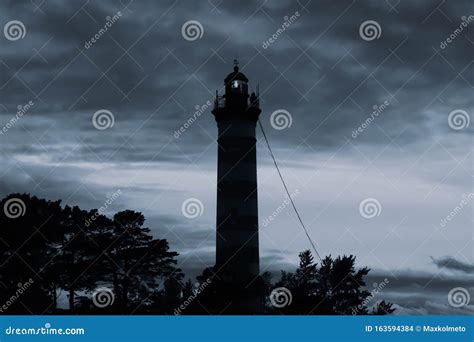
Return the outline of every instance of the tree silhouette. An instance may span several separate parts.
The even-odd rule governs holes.
[[[69,306],[70,310],[74,310],[76,300],[75,296],[77,291],[86,291],[94,287],[96,278],[92,272],[88,272],[94,264],[96,259],[96,254],[93,247],[95,243],[91,237],[90,230],[86,223],[94,213],[85,211],[76,206],[72,208],[66,206],[63,211],[64,218],[62,223],[55,232],[55,247],[57,250],[57,255],[51,261],[49,271],[55,273],[58,277],[60,287],[68,291]]]
[[[190,278],[184,285],[182,289],[182,298],[188,298],[194,294],[194,285]]]
[[[151,304],[153,295],[157,293],[164,280],[174,276],[179,282],[183,276],[181,270],[175,267],[178,253],[170,251],[167,240],[155,239],[150,235],[150,229],[143,227],[145,219],[142,213],[126,210],[115,214],[110,228],[100,234],[102,239],[100,244],[102,252],[97,256],[96,270],[101,274],[101,282],[112,284],[115,296],[115,304],[118,309],[132,305],[143,307]]]
[[[244,289],[223,283],[215,267],[205,268],[195,284],[190,279],[183,284],[184,273],[177,266],[177,252],[171,251],[166,240],[153,237],[149,228],[144,227],[145,218],[142,213],[129,210],[119,212],[111,219],[99,213],[97,209],[87,211],[77,207],[61,206],[60,201],[50,201],[25,194],[11,194],[0,201],[1,208],[0,223],[0,303],[7,303],[6,308],[0,306],[0,313],[15,314],[73,313],[116,314],[323,314],[331,315],[370,314],[382,315],[394,312],[392,304],[384,301],[370,303],[374,297],[366,290],[364,278],[369,272],[368,268],[355,269],[355,256],[327,257],[317,264],[309,250],[299,254],[300,262],[295,272],[282,271],[280,279],[273,285],[271,273],[266,272],[257,277]],[[115,304],[105,309],[96,307],[92,298],[98,287],[106,287],[112,290]],[[276,307],[271,299],[274,287],[285,287],[291,294],[291,304]],[[234,303],[247,294],[260,301],[262,309],[256,312]],[[19,215],[7,215],[6,205],[9,200],[19,201],[25,205]],[[68,310],[58,308],[59,297],[66,291],[69,304]]]
[[[40,314],[47,310],[54,304],[56,292],[59,281],[57,275],[52,272],[47,272],[49,267],[48,262],[55,256],[54,240],[56,228],[61,226],[63,220],[62,209],[59,201],[53,202],[40,199],[24,194],[11,194],[1,201],[0,205],[2,209],[0,217],[0,283],[2,287],[0,294],[0,303],[8,303],[8,313],[19,313],[26,312]],[[23,203],[26,210],[20,209],[23,215],[15,216],[7,215],[7,202],[10,200]],[[31,279],[33,283],[20,297],[16,298],[17,291],[22,287],[18,284],[25,284]]]
[[[393,313],[395,310],[395,308],[393,308],[391,303],[386,302],[385,300],[380,301],[382,302],[377,303],[377,305],[373,308],[372,313],[372,314],[377,315],[385,315]]]
[[[283,272],[281,278],[277,283],[276,287],[285,287],[290,291],[292,299],[290,304],[273,310],[285,314],[304,314],[349,315],[354,313],[354,309],[357,308],[356,313],[362,315],[369,312],[365,302],[371,293],[366,290],[364,278],[369,272],[368,268],[355,269],[355,257],[351,255],[334,258],[328,256],[322,260],[319,267],[314,261],[310,251],[305,251],[299,254],[300,263],[295,273]],[[373,311],[374,314],[386,314],[394,311],[391,303],[383,302],[379,304],[380,308]]]
[[[169,250],[167,240],[155,239],[150,235],[150,229],[142,227],[145,219],[141,213],[127,210],[116,214],[113,220],[98,214],[97,210],[85,211],[77,207],[60,207],[60,201],[53,202],[36,198],[25,194],[12,194],[0,202],[3,209],[9,199],[21,200],[25,205],[24,215],[14,218],[7,216],[4,209],[0,218],[0,257],[2,261],[0,265],[0,302],[8,302],[8,313],[45,313],[58,312],[58,292],[67,291],[70,311],[74,311],[76,301],[81,302],[81,309],[90,305],[90,301],[82,294],[91,293],[99,286],[111,286],[114,290],[116,306],[124,313],[130,304],[146,306],[151,303],[149,296],[166,283],[165,292],[167,296],[172,296],[172,281],[175,286],[173,306],[177,301],[177,293],[181,291],[178,285],[183,277],[181,270],[175,266],[177,253]],[[32,278],[33,284],[16,298],[18,284],[26,284]],[[82,293],[77,299],[77,293]]]

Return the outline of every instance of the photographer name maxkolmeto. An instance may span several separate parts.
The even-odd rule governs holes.
[[[451,326],[447,325],[443,326],[437,325],[436,326],[432,325],[423,325],[422,331],[425,332],[466,332],[466,327],[464,326]]]

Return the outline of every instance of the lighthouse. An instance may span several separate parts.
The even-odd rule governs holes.
[[[239,69],[238,62],[234,61],[234,70],[224,79],[225,93],[221,96],[216,92],[215,106],[212,112],[217,123],[218,131],[217,199],[216,236],[216,269],[220,279],[232,300],[232,305],[236,312],[258,312],[260,304],[256,294],[255,286],[259,277],[259,250],[257,172],[256,147],[256,124],[260,114],[258,92],[249,95],[248,79]]]

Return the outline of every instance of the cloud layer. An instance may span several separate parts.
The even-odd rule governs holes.
[[[262,121],[291,191],[299,190],[295,200],[321,254],[356,254],[360,263],[380,271],[381,276],[396,275],[386,295],[408,313],[458,313],[445,303],[449,289],[460,286],[473,289],[459,274],[472,275],[472,201],[460,205],[467,194],[472,193],[472,124],[453,128],[451,112],[469,121],[474,112],[473,44],[474,6],[470,0],[461,0],[454,3],[425,1],[303,1],[200,2],[166,1],[37,2],[7,0],[0,3],[0,23],[3,27],[15,19],[24,23],[25,38],[12,41],[1,35],[0,66],[0,196],[20,191],[88,208],[101,206],[109,193],[121,188],[123,195],[114,204],[114,211],[128,208],[143,211],[153,232],[170,240],[172,247],[181,253],[182,266],[191,276],[214,262],[215,227],[216,127],[208,105],[237,57],[254,90],[260,84]],[[281,185],[258,131],[260,229],[262,270],[290,269],[297,263],[297,252],[310,247],[289,206],[278,210],[285,201]],[[205,210],[196,220],[183,217],[180,204],[189,197],[199,198]],[[271,114],[281,108],[291,113],[292,125],[282,131],[271,128]],[[369,220],[358,212],[361,201],[374,197],[380,204],[380,213]],[[102,109],[113,113],[114,126],[100,131],[93,124],[93,114]],[[378,39],[364,39],[358,30],[365,21],[375,21],[380,26]],[[196,40],[183,38],[182,26],[192,19],[203,27]],[[263,218],[279,213],[268,226],[263,226]],[[23,115],[17,113],[30,102],[34,103]]]

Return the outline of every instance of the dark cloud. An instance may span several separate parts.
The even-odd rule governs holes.
[[[312,146],[338,147],[370,114],[372,106],[389,99],[393,106],[377,122],[392,138],[399,135],[401,122],[407,133],[396,142],[402,144],[421,137],[420,131],[433,128],[429,112],[440,109],[436,115],[445,116],[453,96],[468,95],[469,69],[458,75],[471,61],[468,52],[472,45],[468,39],[471,27],[450,46],[436,55],[440,42],[452,33],[470,7],[468,1],[458,2],[456,6],[441,5],[439,12],[430,2],[416,4],[402,3],[393,11],[387,3],[345,1],[332,5],[309,1],[306,7],[287,1],[277,6],[255,1],[243,6],[223,2],[214,12],[210,6],[192,6],[169,1],[158,4],[151,2],[98,3],[72,4],[52,3],[41,6],[42,13],[36,13],[28,5],[4,5],[6,18],[16,13],[19,6],[24,9],[23,17],[29,32],[21,44],[5,42],[10,50],[2,56],[5,79],[13,78],[2,92],[7,108],[14,108],[28,98],[39,95],[36,111],[48,116],[57,114],[56,120],[64,120],[65,116],[81,120],[85,128],[90,115],[98,109],[106,107],[114,112],[121,123],[152,117],[147,124],[137,128],[139,134],[148,136],[151,129],[169,136],[189,117],[195,105],[204,103],[222,83],[222,78],[229,71],[233,57],[239,55],[244,68],[254,85],[260,81],[265,114],[279,108],[287,108],[294,117],[293,134],[278,137],[280,142],[289,139],[295,145],[304,140]],[[191,15],[203,22],[204,37],[196,42],[189,42],[181,38],[181,26]],[[359,25],[370,18],[380,21],[382,37],[369,43],[359,38]],[[265,50],[260,45],[282,25],[284,17],[299,11],[301,16],[287,31]],[[96,34],[110,16],[121,10],[124,16],[89,49],[84,49],[84,43]],[[377,129],[370,129],[359,139],[366,142],[384,140],[386,136]],[[187,134],[199,142],[207,137],[195,126]],[[200,124],[208,130],[213,124],[212,119],[207,112]],[[182,150],[196,149],[197,144],[181,143]],[[47,41],[47,45],[25,65],[27,60]],[[442,101],[435,97],[451,81],[450,87],[444,90]],[[146,153],[136,157],[145,161],[149,157]],[[472,107],[472,100],[468,100],[463,106]]]
[[[443,257],[438,259],[432,258],[434,264],[441,269],[460,271],[464,273],[470,274],[474,273],[474,265],[466,263],[449,256],[448,256]]]
[[[101,206],[107,194],[120,188],[124,194],[113,206],[114,212],[126,208],[143,211],[154,234],[169,240],[189,274],[195,275],[214,262],[216,124],[208,108],[177,138],[173,135],[221,88],[236,56],[253,89],[260,84],[262,111],[261,120],[292,188],[299,187],[302,194],[297,199],[305,220],[324,250],[364,255],[374,249],[365,260],[387,270],[411,264],[420,270],[428,266],[426,255],[435,255],[434,264],[442,271],[472,272],[472,263],[437,256],[465,251],[470,221],[469,210],[462,211],[445,230],[432,228],[459,203],[461,194],[471,187],[472,136],[474,124],[456,132],[446,123],[450,112],[459,108],[473,115],[473,22],[443,49],[439,46],[460,26],[462,18],[474,14],[472,1],[443,2],[402,0],[396,4],[382,1],[254,1],[238,2],[130,1],[58,1],[37,2],[9,0],[0,2],[0,27],[12,20],[21,20],[26,28],[26,38],[13,42],[0,35],[0,130],[14,117],[18,106],[33,100],[34,106],[0,137],[0,197],[12,192],[29,192],[38,196],[88,208]],[[449,286],[470,286],[457,275],[441,278],[411,274],[400,275],[389,295],[410,313],[451,313],[439,304]],[[289,211],[262,233],[262,269],[277,272],[296,263],[297,252],[308,247]],[[259,135],[259,212],[272,213],[281,203],[281,186]],[[361,199],[375,196],[382,201],[383,214],[375,221],[362,220],[357,210]],[[201,198],[206,209],[202,217],[192,222],[183,219],[179,209],[183,200],[191,196]],[[270,114],[277,109],[287,109],[293,117],[292,127],[282,131],[271,129]],[[93,113],[103,108],[113,112],[115,125],[101,132],[92,125]],[[181,35],[181,26],[188,20],[199,20],[204,30],[201,40],[187,41]],[[359,26],[366,20],[377,20],[382,30],[379,40],[365,41],[359,35]],[[384,100],[390,104],[355,140],[350,136]],[[84,46],[118,10],[124,15],[88,49]],[[266,49],[262,45],[297,11],[301,15]]]
[[[367,281],[367,287],[369,291],[373,290],[379,284],[383,282],[387,283],[374,299],[375,302],[384,299],[393,302],[397,308],[397,314],[402,315],[410,314],[457,315],[463,314],[471,316],[474,312],[474,305],[469,303],[459,308],[450,306],[448,300],[449,293],[453,288],[462,287],[472,294],[474,291],[473,285],[474,281],[474,277],[458,276],[450,274],[440,273],[418,272],[407,270],[395,272],[395,273],[376,270],[368,274]]]

